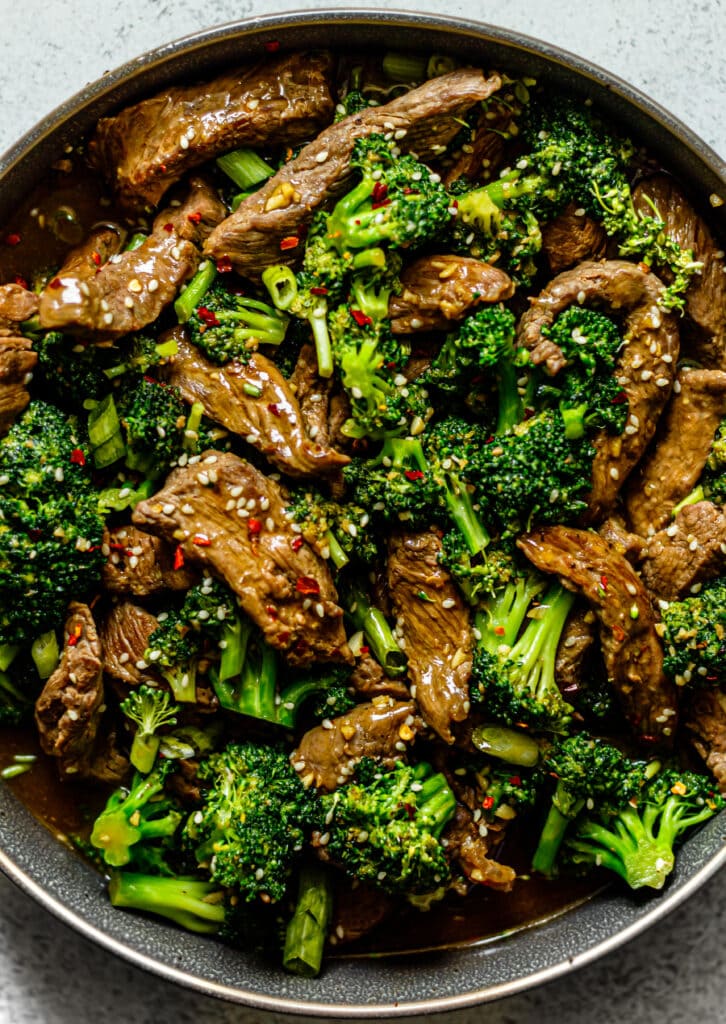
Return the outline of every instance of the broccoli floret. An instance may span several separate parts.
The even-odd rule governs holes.
[[[49,331],[34,339],[33,348],[37,353],[40,372],[40,388],[43,394],[52,400],[77,410],[87,398],[99,399],[108,389],[108,379],[103,368],[111,365],[112,349],[97,347],[91,343],[71,338],[59,331]]]
[[[171,702],[169,692],[143,685],[132,691],[120,705],[122,711],[130,721],[137,725],[130,752],[130,762],[140,773],[148,773],[153,768],[162,738],[156,733],[162,726],[176,724],[176,706]]]
[[[433,518],[432,511],[438,504],[435,497],[435,484],[425,474],[426,463],[419,438],[386,438],[377,456],[367,459],[355,458],[342,470],[353,500],[356,504],[370,510],[375,519],[396,524],[404,523],[411,529],[423,528],[431,524]]]
[[[498,412],[496,433],[504,433],[522,419],[523,407],[517,384],[520,368],[527,359],[526,349],[515,351],[515,317],[511,311],[502,306],[489,306],[466,318],[457,333],[448,335],[423,378],[446,394],[468,394],[479,376],[496,382],[498,390]]]
[[[288,515],[301,526],[303,536],[322,557],[330,557],[336,567],[340,569],[347,564],[350,558],[355,558],[367,563],[374,561],[377,555],[377,541],[371,527],[371,518],[369,512],[361,506],[349,501],[340,503],[325,496],[316,489],[302,488],[291,492],[291,501],[286,510]]]
[[[474,657],[472,699],[483,704],[487,714],[509,725],[523,724],[548,731],[562,732],[569,726],[573,709],[561,695],[555,679],[555,658],[561,634],[575,596],[557,583],[552,585],[540,600],[541,580],[535,575],[524,575],[510,583],[477,613],[476,624],[482,639]],[[528,623],[519,636],[520,629],[526,618]]]
[[[32,719],[35,701],[38,694],[40,681],[31,660],[25,656],[14,660],[10,671],[0,671],[0,726],[14,726]]]
[[[111,904],[115,907],[137,910],[163,917],[187,930],[202,934],[219,934],[226,919],[229,906],[227,894],[219,885],[205,880],[193,878],[163,877],[135,872],[117,871],[112,873],[108,888]]]
[[[358,765],[354,780],[321,799],[328,840],[324,847],[326,857],[339,866],[352,878],[367,882],[391,894],[414,897],[431,894],[445,887],[450,877],[450,868],[439,836],[456,810],[456,800],[443,775],[432,771],[431,767],[422,763],[413,767],[399,763],[391,770],[383,771],[367,760]]]
[[[81,597],[98,583],[104,558],[101,549],[103,521],[97,513],[97,500],[92,488],[86,454],[73,425],[57,408],[35,399],[0,442],[0,593],[0,643],[25,644],[57,625],[62,619],[69,600]]]
[[[148,478],[155,478],[165,473],[183,449],[188,410],[177,389],[163,384],[149,377],[141,377],[137,382],[122,391],[116,399],[116,407],[126,446],[125,462],[128,468],[138,471]]]
[[[662,611],[664,658],[664,671],[680,686],[688,684],[696,686],[708,685],[719,686],[726,682],[726,578],[718,578],[704,584],[698,593],[669,603]]]
[[[478,771],[477,776],[482,796],[481,802],[483,818],[486,822],[493,823],[510,821],[522,814],[532,810],[537,804],[543,784],[543,775],[540,769],[523,769],[516,765],[498,764],[485,766]]]
[[[268,303],[244,295],[241,284],[228,283],[225,277],[217,277],[204,293],[188,320],[187,325],[192,342],[200,348],[211,361],[222,364],[234,359],[246,361],[257,344],[277,345],[284,339],[288,321],[287,317]]]
[[[182,815],[173,802],[163,794],[164,781],[171,769],[171,762],[163,762],[149,775],[136,774],[129,787],[120,787],[110,796],[104,809],[96,819],[91,834],[91,844],[100,851],[107,865],[114,867],[121,867],[135,860],[137,844],[153,844],[158,840],[167,839],[175,834],[182,820]]]
[[[310,833],[320,822],[320,808],[315,790],[307,790],[291,766],[287,752],[280,746],[264,746],[246,742],[229,744],[223,751],[213,754],[200,765],[199,778],[210,787],[204,790],[202,807],[192,814],[184,829],[185,841],[200,865],[204,865],[214,882],[237,889],[245,902],[261,900],[275,902],[285,897],[292,873]]]
[[[374,134],[355,141],[350,167],[362,178],[336,205],[327,220],[327,230],[339,252],[343,253],[350,249],[367,249],[378,246],[413,247],[434,238],[451,219],[450,200],[437,175],[410,155],[395,156],[392,145],[380,135]]]
[[[576,865],[591,867],[601,866],[617,874],[633,889],[644,887],[661,889],[674,866],[674,848],[690,830],[712,817],[725,806],[724,800],[706,776],[674,768],[667,768],[659,773],[633,799],[614,810],[610,806],[585,812],[578,818],[566,841],[567,852]]]
[[[642,762],[634,762],[610,744],[584,734],[566,738],[554,745],[545,756],[542,770],[557,779],[557,784],[532,862],[533,869],[547,875],[554,871],[559,851],[569,826],[589,800],[595,804],[618,808],[637,798],[647,778],[648,767]]]
[[[706,499],[720,505],[726,503],[726,420],[722,420],[715,433],[701,478],[699,482],[702,492],[696,500]]]

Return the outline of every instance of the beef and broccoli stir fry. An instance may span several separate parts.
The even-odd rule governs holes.
[[[86,851],[109,876],[110,901],[249,948],[271,949],[290,971],[315,976],[329,944],[344,945],[410,905],[422,911],[485,887],[510,894],[523,876],[613,875],[633,889],[663,887],[685,833],[721,810],[726,786],[726,266],[695,198],[584,99],[556,95],[538,82],[398,53],[361,61],[319,52],[275,54],[204,83],[174,87],[107,117],[56,174],[91,168],[106,216],[94,221],[64,207],[77,236],[27,260],[21,228],[7,228],[0,301],[0,718],[6,730],[32,722],[65,787],[98,787],[106,804],[90,825]],[[34,226],[59,233],[52,191]],[[9,779],[32,765],[21,757],[2,773]]]

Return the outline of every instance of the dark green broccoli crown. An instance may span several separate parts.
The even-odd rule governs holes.
[[[487,765],[477,773],[480,785],[484,793],[482,804],[484,817],[489,821],[507,820],[534,807],[537,802],[543,783],[543,773],[539,768],[526,769],[510,764]]]
[[[183,449],[188,408],[181,398],[177,388],[165,385],[149,377],[140,377],[137,381],[122,390],[116,400],[119,419],[125,435],[127,450],[126,461],[129,468],[140,470],[149,476],[158,476],[167,471]]]
[[[587,437],[569,439],[566,434],[565,423],[559,408],[542,412],[521,423],[510,433],[491,438],[469,462],[468,475],[503,529],[528,529],[534,523],[571,523],[585,510],[592,485],[591,473],[595,450]]]
[[[184,622],[190,626],[194,631],[214,635],[221,631],[226,623],[234,617],[238,607],[236,597],[227,585],[211,576],[205,576],[201,583],[195,585],[186,592],[180,614]]]
[[[473,555],[463,534],[457,529],[451,529],[444,533],[439,561],[447,569],[471,604],[475,605],[482,599],[488,597],[516,576],[518,570],[515,564],[512,551],[505,546],[492,547],[478,555]]]
[[[592,372],[604,368],[611,371],[615,368],[617,354],[624,343],[617,325],[609,316],[598,311],[582,306],[575,305],[569,307],[558,316],[550,326],[543,327],[542,334],[554,342],[563,352],[569,364],[580,365]]]
[[[455,811],[455,800],[442,775],[433,775],[427,766],[412,767],[398,763],[392,770],[384,771],[369,761],[358,766],[354,781],[321,798],[328,840],[325,848],[332,861],[338,864],[351,876],[391,893],[410,896],[429,894],[446,885],[450,877],[450,870],[439,837],[443,828]]]
[[[375,134],[356,140],[351,159],[351,168],[360,174],[362,180],[338,202],[328,219],[327,230],[339,252],[383,245],[406,247],[419,245],[435,237],[451,218],[449,197],[438,176],[410,155],[397,156],[392,145],[382,135]]]
[[[303,527],[303,534],[319,548],[325,548],[331,532],[346,554],[369,563],[377,557],[378,546],[369,511],[353,501],[338,502],[324,495],[316,489],[300,488],[291,492],[291,501],[287,509],[289,515]]]
[[[220,274],[205,292],[202,304],[194,310],[187,323],[192,342],[199,347],[211,361],[221,364],[234,360],[246,361],[256,344],[279,344],[285,336],[287,321],[274,307],[257,299],[245,296],[242,284],[236,280],[228,281]]]
[[[436,484],[429,473],[419,467],[425,463],[419,440],[402,438],[386,439],[378,456],[372,459],[353,458],[343,472],[354,501],[371,512],[376,519],[397,524],[404,523],[406,527],[414,530],[430,526],[439,504]]]
[[[337,104],[334,121],[337,122],[370,106],[371,102],[360,89],[351,89],[346,94]]]
[[[695,823],[694,818],[700,821],[705,807],[714,813],[725,806],[724,799],[718,791],[712,778],[708,776],[674,766],[668,765],[654,776],[643,793],[643,802],[655,807],[661,808],[666,820],[662,823],[675,830],[676,836]]]
[[[85,465],[86,459],[77,424],[54,406],[37,398],[31,402],[0,443],[0,476],[3,480],[3,495],[11,494],[36,507],[51,498],[56,499],[79,490],[89,490],[90,478]]]
[[[50,331],[34,339],[33,346],[38,355],[38,362],[41,373],[41,392],[52,399],[77,410],[86,398],[100,399],[108,391],[108,378],[102,370],[110,365],[112,349],[98,347],[89,342],[73,339],[59,331]]]
[[[281,746],[263,746],[245,742],[229,744],[223,751],[210,755],[200,766],[199,778],[210,786],[204,790],[202,807],[193,813],[185,827],[185,838],[200,864],[205,866],[213,880],[237,890],[247,902],[262,898],[275,902],[284,898],[292,872],[310,832],[319,822],[319,807],[315,790],[306,790],[290,763],[288,755]]]
[[[575,798],[586,798],[591,797],[608,801],[610,805],[620,806],[639,796],[645,781],[645,763],[634,762],[611,744],[583,733],[579,733],[556,742],[545,755],[544,770],[561,782]]]
[[[150,635],[145,656],[147,660],[162,667],[172,668],[184,665],[198,656],[208,640],[215,641],[227,622],[234,617],[237,607],[236,599],[227,586],[212,577],[205,577],[202,582],[187,590],[181,607],[169,609],[160,616],[158,626]]]
[[[704,497],[717,504],[722,504],[726,503],[726,444],[726,419],[719,424],[715,434],[700,481],[703,488]]]
[[[14,726],[24,722],[32,721],[35,702],[41,685],[39,677],[31,658],[25,651],[15,656],[8,670],[0,673],[0,726]]]
[[[662,610],[664,656],[664,671],[680,685],[721,685],[726,679],[726,578],[719,578],[704,584],[699,593],[671,603]]]

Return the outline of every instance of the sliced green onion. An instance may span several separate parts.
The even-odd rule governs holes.
[[[147,235],[141,232],[135,232],[130,238],[124,248],[124,251],[133,251],[139,248],[147,239]]]
[[[174,304],[174,309],[179,323],[186,323],[200,303],[218,274],[213,261],[205,260],[200,265],[197,271],[177,298]]]
[[[104,468],[115,462],[127,453],[113,396],[109,394],[95,405],[89,412],[88,421],[88,433],[93,452],[94,461],[97,468]]]
[[[31,648],[31,655],[40,679],[46,679],[50,677],[55,669],[60,658],[59,646],[55,630],[51,630],[36,638],[33,642]]]
[[[272,176],[275,170],[263,160],[255,151],[245,147],[241,147],[217,158],[216,164],[240,189],[247,190]]]
[[[382,67],[385,75],[390,81],[410,83],[424,81],[427,75],[428,58],[415,55],[391,51],[384,55]]]
[[[290,267],[283,265],[274,265],[265,269],[262,274],[262,281],[268,292],[275,307],[279,310],[284,311],[288,310],[298,295],[298,287],[295,275]]]
[[[540,749],[538,744],[531,736],[524,734],[521,730],[493,725],[484,725],[474,728],[472,735],[472,743],[477,749],[486,754],[523,767],[533,767],[538,763],[540,756]]]
[[[426,66],[426,78],[428,79],[437,77],[455,70],[459,65],[453,58],[447,55],[437,54],[433,54],[429,59]]]
[[[16,763],[5,768],[0,772],[0,778],[7,780],[17,777],[29,771],[32,766],[31,764]]]

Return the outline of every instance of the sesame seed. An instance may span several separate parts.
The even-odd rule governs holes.
[[[456,607],[456,601],[451,598],[445,598],[441,603],[441,607],[447,610]]]
[[[315,607],[315,611],[319,618],[324,618],[325,612],[324,606],[321,602],[317,602],[314,607]]]
[[[315,157],[315,161],[320,164],[326,162],[329,156],[328,150],[321,150]]]
[[[610,468],[609,473],[610,477],[614,480],[618,480],[620,475],[618,468],[614,466]]]
[[[162,510],[163,514],[170,516],[174,513],[176,509],[175,505],[171,503],[166,503],[168,504],[163,505]]]
[[[185,150],[189,148],[189,141],[186,135],[182,135],[179,140],[179,144],[182,149]]]
[[[140,293],[142,289],[142,286],[140,282],[137,278],[133,278],[128,284],[128,290],[134,293]]]
[[[647,369],[642,372],[641,376],[641,380],[647,381],[653,376],[653,372]]]

